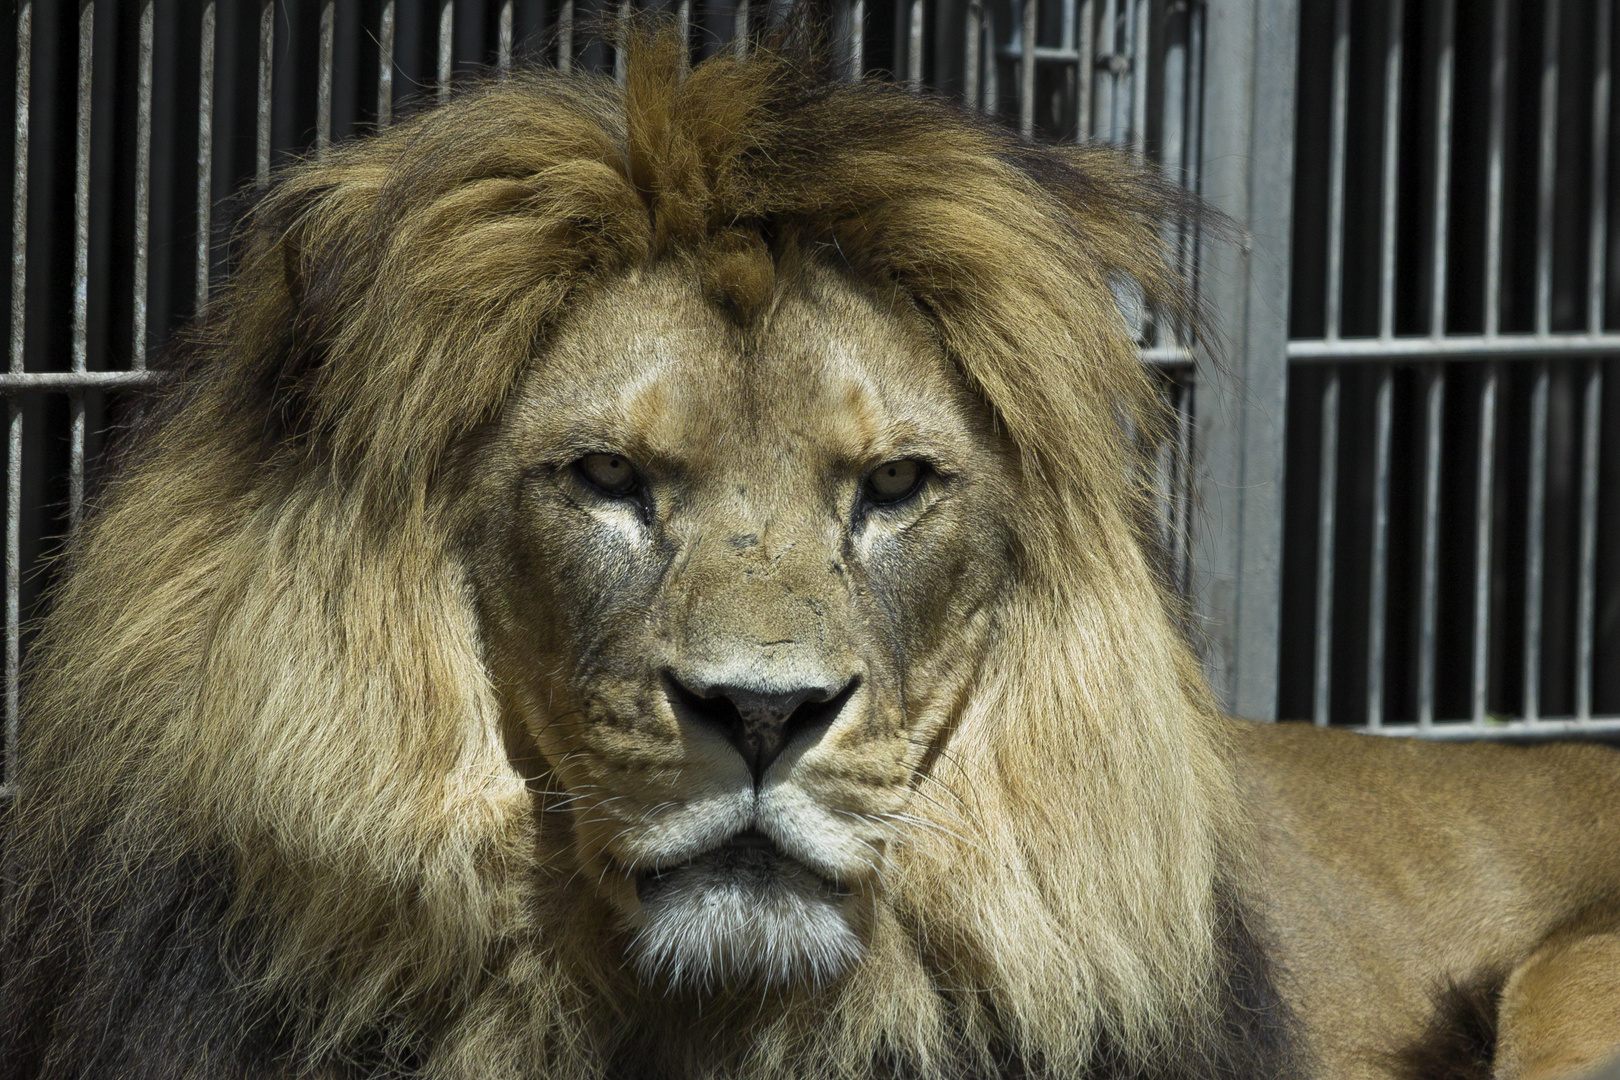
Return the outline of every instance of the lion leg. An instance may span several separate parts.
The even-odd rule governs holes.
[[[1493,1080],[1556,1080],[1583,1076],[1620,1054],[1620,930],[1558,939],[1543,945],[1509,975],[1501,1000]]]

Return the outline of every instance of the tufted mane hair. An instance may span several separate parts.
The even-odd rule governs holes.
[[[314,1074],[349,1067],[491,1077],[986,1075],[1071,1075],[1102,1059],[1135,1076],[1217,1072],[1242,1055],[1218,1033],[1243,900],[1229,891],[1231,783],[1205,688],[1143,549],[1140,452],[1162,427],[1159,398],[1115,298],[1128,287],[1189,334],[1197,316],[1163,236],[1197,208],[1178,186],[1111,149],[1034,146],[941,100],[878,81],[837,82],[791,40],[690,67],[669,29],[649,23],[626,29],[627,81],[522,71],[282,172],[245,215],[234,239],[236,270],[167,361],[173,373],[108,474],[68,555],[26,674],[20,797],[7,832],[13,890],[5,915],[3,1054],[25,1075],[122,1074],[143,1040],[170,1044],[201,1074],[266,1059]],[[460,560],[457,462],[581,297],[660,259],[689,262],[700,288],[744,326],[769,305],[776,280],[814,258],[914,304],[1018,454],[1026,498],[1016,525],[1021,582],[1001,620],[1005,630],[935,769],[960,803],[898,855],[867,959],[836,986],[786,991],[793,1007],[717,1000],[695,1013],[638,986],[602,939],[611,931],[513,763]]]

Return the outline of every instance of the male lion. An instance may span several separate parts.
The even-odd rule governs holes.
[[[1450,1075],[1553,1076],[1598,1060],[1620,1029],[1620,815],[1609,812],[1620,760],[1599,748],[1446,748],[1227,721],[1216,714],[1144,545],[1138,449],[1159,426],[1156,400],[1112,291],[1131,280],[1162,313],[1191,315],[1159,237],[1188,206],[1175,187],[1102,150],[1033,147],[935,100],[877,83],[833,84],[789,50],[712,60],[683,75],[677,42],[654,32],[633,46],[625,89],[585,76],[519,75],[281,175],[242,227],[239,270],[195,332],[76,541],[32,659],[5,935],[4,1072],[39,1077],[1368,1077],[1410,1074],[1428,1056]]]

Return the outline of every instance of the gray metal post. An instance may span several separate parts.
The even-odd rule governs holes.
[[[1276,718],[1280,607],[1288,317],[1298,19],[1295,0],[1208,0],[1202,194],[1246,230],[1241,244],[1205,243],[1200,278],[1221,335],[1197,352],[1196,480],[1198,499],[1193,597],[1204,643],[1206,672],[1225,709],[1259,721]]]

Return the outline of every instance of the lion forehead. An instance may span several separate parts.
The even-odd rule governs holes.
[[[744,447],[808,442],[834,457],[862,460],[896,447],[946,456],[969,453],[985,441],[980,408],[918,316],[908,309],[881,309],[855,284],[811,262],[779,286],[781,293],[769,316],[746,328],[735,325],[702,292],[685,267],[677,263],[637,273],[604,288],[578,306],[552,340],[509,413],[512,424],[537,438],[567,443],[591,441],[653,461],[666,460],[688,466],[712,465],[711,455]]]

